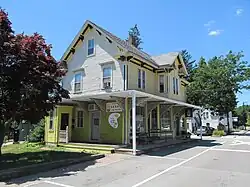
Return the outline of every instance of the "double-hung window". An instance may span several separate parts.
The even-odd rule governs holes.
[[[146,74],[144,70],[138,69],[138,88],[145,89],[146,79]]]
[[[80,72],[78,73],[76,73],[74,79],[74,92],[80,92],[81,91],[82,83],[82,73]]]
[[[106,67],[103,67],[103,87],[104,89],[108,89],[112,87],[111,83],[112,81],[112,67],[110,66]]]
[[[160,93],[164,93],[164,75],[159,75],[159,91]]]
[[[89,40],[88,41],[88,56],[95,54],[94,53],[94,47],[95,49],[94,45],[95,47],[94,40],[95,39],[91,39]]]
[[[52,109],[49,113],[49,129],[52,130],[53,128],[53,122],[54,116],[53,115],[53,111]]]
[[[77,111],[77,127],[83,127],[83,122],[84,116],[83,111],[79,111],[81,110]]]
[[[174,79],[176,80],[176,93],[178,96],[179,88],[179,79],[178,78]]]
[[[173,77],[173,93],[176,94],[176,86],[175,77]]]

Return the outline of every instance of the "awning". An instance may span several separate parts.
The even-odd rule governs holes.
[[[174,104],[178,106],[184,106],[189,108],[198,109],[202,109],[202,107],[186,103],[186,102],[176,100],[160,96],[136,90],[128,90],[124,91],[119,91],[105,92],[107,91],[99,92],[94,92],[90,94],[70,94],[70,99],[63,99],[62,103],[74,103],[77,101],[90,101],[93,99],[113,100],[112,97],[131,98],[132,98],[132,93],[135,93],[136,97],[139,98],[148,98],[147,101],[156,101],[161,102],[164,104]]]

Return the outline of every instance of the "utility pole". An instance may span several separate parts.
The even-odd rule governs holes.
[[[243,102],[243,124],[245,128],[245,131],[246,129],[247,115],[245,109],[245,102]]]

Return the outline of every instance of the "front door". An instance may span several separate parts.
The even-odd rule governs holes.
[[[69,114],[67,113],[61,113],[61,121],[60,130],[66,130],[66,128],[69,124]]]
[[[91,115],[91,139],[95,141],[98,141],[99,139],[100,134],[99,130],[100,124],[100,112],[93,112]]]

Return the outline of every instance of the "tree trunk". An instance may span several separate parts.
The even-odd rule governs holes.
[[[5,125],[0,123],[0,157],[2,153],[1,152],[1,148],[3,144],[4,138],[5,129]]]

